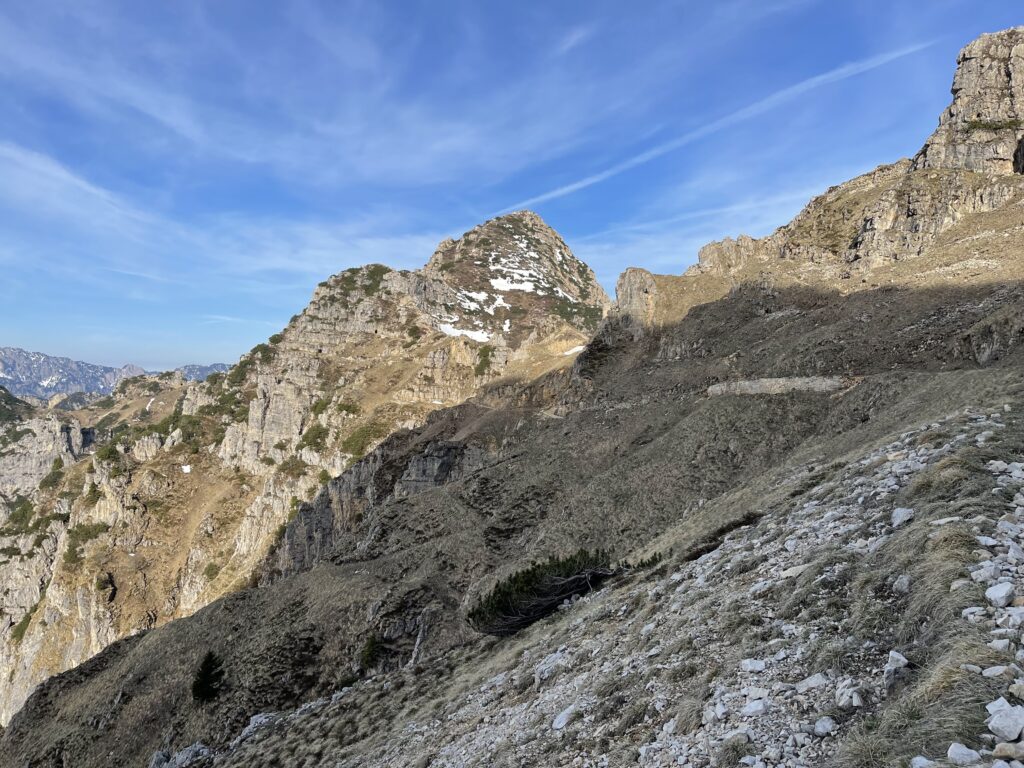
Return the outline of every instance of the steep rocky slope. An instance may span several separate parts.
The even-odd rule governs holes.
[[[592,273],[537,216],[522,211],[487,222],[454,241],[444,241],[422,271],[400,272],[376,265],[344,271],[319,285],[309,306],[282,331],[248,353],[231,370],[197,385],[174,373],[123,379],[109,396],[78,410],[50,410],[44,420],[7,432],[13,446],[11,477],[21,495],[0,509],[0,521],[13,517],[0,536],[8,597],[0,623],[0,720],[7,721],[39,681],[84,661],[116,639],[179,617],[250,583],[298,505],[396,428],[418,426],[432,410],[459,402],[489,383],[524,380],[568,365],[601,320],[609,302]],[[64,433],[85,435],[63,453],[42,442]]]
[[[618,307],[568,369],[555,365],[585,319],[559,303],[586,296],[565,270],[558,290],[520,260],[466,257],[466,244],[443,244],[421,276],[392,276],[393,317],[425,300],[439,342],[495,346],[488,358],[512,370],[516,356],[499,354],[498,332],[517,332],[493,291],[531,288],[566,325],[527,335],[551,355],[522,368],[521,379],[483,381],[479,394],[392,435],[296,509],[259,566],[260,586],[236,592],[178,621],[120,640],[84,664],[39,686],[0,739],[0,764],[325,766],[614,765],[888,766],[1008,762],[1024,755],[1019,738],[1024,687],[1020,642],[1024,514],[1024,352],[1024,179],[999,159],[1024,135],[1011,106],[1024,97],[1018,73],[1024,30],[1011,30],[968,45],[959,62],[952,106],[921,154],[831,189],[770,237],[712,243],[683,277],[629,270],[620,281]],[[483,637],[465,619],[490,590],[534,562],[582,548],[611,550],[617,566],[603,587],[510,638]],[[273,399],[297,399],[302,365],[276,370],[281,350],[253,351],[239,380],[190,389],[177,420],[248,391],[248,421],[224,425],[217,461],[254,473],[273,440],[308,434]],[[355,365],[352,382],[368,393],[396,351],[372,346],[373,313],[361,304],[389,275],[367,270],[334,279],[346,299],[317,302],[272,345],[302,360],[321,313],[342,304],[339,322],[366,323],[360,355],[386,354],[384,365]],[[416,372],[387,379],[400,404],[461,392],[457,377]],[[438,303],[432,291],[448,272],[472,283],[460,297]],[[196,676],[207,653],[220,673]],[[205,679],[215,693],[197,697],[192,684]],[[323,387],[316,402],[341,396]]]

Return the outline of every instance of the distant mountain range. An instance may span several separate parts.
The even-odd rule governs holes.
[[[87,363],[11,347],[0,347],[0,384],[15,395],[48,398],[58,394],[84,392],[109,394],[120,380],[148,373],[144,368],[129,364],[118,368]],[[212,373],[228,370],[228,366],[224,364],[187,365],[177,369],[189,380],[202,380]]]

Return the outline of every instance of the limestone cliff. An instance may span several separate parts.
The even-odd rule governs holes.
[[[951,106],[941,116],[939,126],[915,158],[884,166],[832,188],[812,200],[792,221],[761,240],[743,236],[708,244],[698,253],[698,262],[682,277],[642,275],[633,269],[624,274],[619,287],[619,311],[644,324],[674,322],[701,303],[719,298],[740,283],[813,285],[846,292],[893,282],[921,286],[946,280],[958,273],[982,272],[994,281],[1005,278],[1004,264],[995,255],[994,243],[974,247],[971,256],[963,256],[969,248],[951,249],[950,232],[970,222],[982,235],[985,227],[1001,227],[1024,189],[1020,145],[1024,132],[1024,40],[1024,27],[984,36],[965,47],[958,59]]]

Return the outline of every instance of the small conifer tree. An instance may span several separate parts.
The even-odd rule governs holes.
[[[224,673],[221,660],[214,652],[208,651],[201,661],[194,678],[192,685],[192,695],[194,700],[200,703],[206,703],[216,698],[222,690]]]

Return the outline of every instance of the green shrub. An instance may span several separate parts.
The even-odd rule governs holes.
[[[258,357],[261,362],[268,363],[274,359],[275,351],[269,344],[262,343],[255,346],[251,352],[251,354]]]
[[[30,413],[32,409],[30,405],[11,394],[5,387],[0,386],[0,424],[19,421]]]
[[[337,404],[336,408],[338,412],[353,415],[358,415],[361,411],[360,407],[357,403],[350,401],[342,401]]]
[[[113,573],[107,572],[97,575],[95,582],[95,587],[98,592],[103,593],[112,593],[107,596],[108,602],[112,602],[116,588]]]
[[[966,121],[965,125],[968,130],[986,130],[993,131],[1011,129],[1015,130],[1024,127],[1024,121],[1019,119],[991,120],[976,119]]]
[[[495,586],[468,614],[469,623],[480,632],[500,636],[508,636],[552,613],[566,599],[589,592],[615,573],[608,553],[602,550],[592,552],[581,549],[574,554],[564,557],[550,557],[510,576]]]
[[[28,435],[35,435],[34,431],[30,429],[18,429],[13,427],[7,432],[0,435],[0,450],[16,443]]]
[[[332,478],[330,473],[325,469],[321,469],[318,475],[318,480],[321,485],[325,485],[329,483]]]
[[[48,473],[40,482],[39,487],[44,490],[51,490],[57,487],[61,482],[63,478],[63,472],[64,464],[61,458],[57,457],[53,463],[51,469]]]
[[[475,376],[483,376],[489,369],[491,365],[491,357],[494,351],[494,347],[487,345],[483,345],[478,351],[478,361],[474,369]]]
[[[392,271],[389,267],[378,264],[372,264],[365,269],[365,281],[363,285],[364,292],[368,297],[379,292],[383,278]]]
[[[209,562],[204,569],[203,574],[207,581],[212,581],[219,575],[221,568],[216,562]]]
[[[389,431],[387,426],[378,422],[371,422],[356,428],[341,444],[341,450],[357,459],[363,457],[371,444],[387,435]]]
[[[326,441],[329,435],[329,429],[319,423],[314,423],[305,431],[297,447],[299,449],[306,447],[310,447],[320,452],[325,447]]]
[[[382,655],[384,649],[379,639],[376,634],[371,634],[366,640],[360,651],[358,661],[361,669],[366,670],[372,668]]]
[[[95,483],[90,483],[88,490],[83,498],[83,502],[85,505],[90,507],[95,506],[102,497],[102,494],[98,487]]]
[[[208,651],[202,659],[196,671],[191,688],[193,700],[199,703],[207,703],[217,698],[222,691],[224,674],[222,661],[214,652]]]
[[[121,454],[117,449],[117,442],[109,442],[98,449],[95,453],[95,457],[102,462],[106,462],[119,461],[121,458]]]
[[[11,509],[10,514],[4,528],[8,535],[26,532],[29,528],[35,512],[34,506],[28,498],[21,495],[16,495],[10,507]]]
[[[87,543],[108,531],[110,526],[105,523],[98,522],[81,524],[68,529],[67,548],[64,554],[64,563],[71,567],[78,565],[82,560],[81,548]]]
[[[329,399],[321,398],[315,402],[311,408],[311,411],[314,416],[318,416],[324,413],[327,409],[330,403]]]
[[[11,631],[11,638],[15,644],[20,644],[24,637],[30,624],[34,614],[38,608],[39,604],[37,601],[26,613],[13,627]]]
[[[277,464],[273,457],[269,456],[264,456],[260,459],[262,463],[268,466],[273,466]]]
[[[92,407],[105,410],[115,407],[116,402],[112,396],[106,396],[94,402]]]
[[[591,331],[596,329],[602,318],[603,314],[601,308],[571,301],[560,297],[555,303],[554,310],[563,320],[575,326]]]
[[[255,362],[251,353],[242,358],[227,374],[225,380],[228,386],[236,388],[242,385],[246,380]]]
[[[309,465],[297,456],[290,456],[282,461],[278,467],[278,472],[283,475],[293,478],[298,478],[305,474]]]
[[[280,343],[284,338],[282,333],[275,333],[269,337],[268,342],[272,345],[276,345]]]
[[[95,429],[99,432],[103,432],[114,429],[120,420],[120,416],[118,412],[113,412],[107,414],[95,424]]]

